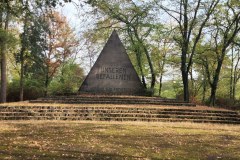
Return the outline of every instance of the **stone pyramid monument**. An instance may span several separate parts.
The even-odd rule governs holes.
[[[111,35],[99,56],[86,78],[82,84],[79,90],[79,94],[85,94],[118,95],[144,95],[144,89],[142,84],[131,62],[121,41],[120,40],[118,35],[116,31],[113,31]]]

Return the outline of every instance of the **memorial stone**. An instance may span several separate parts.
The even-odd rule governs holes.
[[[144,89],[142,84],[131,62],[121,41],[120,40],[118,34],[114,30],[107,42],[95,63],[79,89],[79,94],[98,94],[105,95],[103,94],[112,95],[144,95]]]

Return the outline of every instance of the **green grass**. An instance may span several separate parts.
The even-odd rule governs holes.
[[[135,122],[92,122],[80,121],[76,122],[64,121],[1,121],[0,126],[0,159],[88,159],[177,159],[240,159],[240,125],[198,124],[192,123],[157,123]]]

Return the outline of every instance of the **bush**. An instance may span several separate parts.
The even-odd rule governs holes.
[[[239,101],[233,101],[232,99],[226,98],[216,98],[216,106],[220,106],[219,107],[227,109],[240,110],[240,105]]]
[[[43,96],[44,94],[44,88],[42,84],[37,80],[30,79],[26,79],[24,85],[24,100],[31,100],[36,99]],[[8,102],[12,102],[19,101],[20,99],[20,94],[19,79],[15,79],[13,80],[8,85],[7,100]]]

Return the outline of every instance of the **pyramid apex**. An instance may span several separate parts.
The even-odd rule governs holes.
[[[116,34],[117,34],[117,31],[114,29],[112,33],[113,35],[113,33]]]
[[[109,37],[113,36],[115,36],[119,37],[117,31],[114,29],[112,32],[111,36]]]

